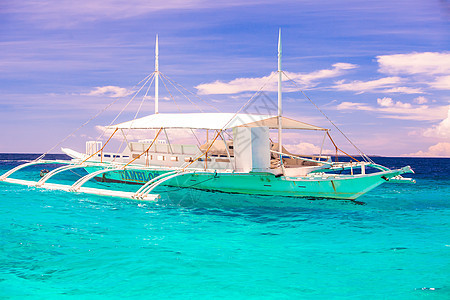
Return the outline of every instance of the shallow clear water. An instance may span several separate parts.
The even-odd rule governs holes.
[[[347,201],[262,197],[255,197],[193,190],[163,189],[161,202],[154,203],[53,191],[45,191],[0,182],[0,298],[76,299],[107,298],[166,298],[197,299],[225,298],[312,299],[450,299],[450,159],[376,158],[376,162],[392,167],[411,165],[416,172],[417,184],[385,184],[359,199],[362,203]],[[0,174],[30,157],[0,155]],[[38,178],[40,167],[24,170],[19,177]],[[78,175],[71,173],[58,180],[76,179]]]

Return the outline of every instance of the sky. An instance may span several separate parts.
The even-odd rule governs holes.
[[[59,146],[84,151],[84,142],[99,137],[101,126],[110,124],[121,110],[120,121],[131,120],[135,115],[135,110],[140,107],[139,116],[152,114],[154,110],[152,93],[145,86],[129,106],[124,108],[132,96],[128,91],[154,71],[155,36],[159,34],[160,70],[167,78],[160,83],[160,112],[198,112],[199,107],[204,111],[237,112],[264,84],[264,89],[243,111],[276,113],[276,82],[278,29],[282,29],[283,67],[283,114],[288,117],[331,129],[332,136],[346,152],[356,153],[351,146],[324,116],[321,111],[366,154],[388,156],[450,156],[450,1],[444,0],[388,0],[321,0],[238,1],[172,0],[159,1],[143,0],[23,0],[19,1],[3,0],[0,7],[0,152],[42,153],[47,151],[115,100],[115,104],[51,151],[60,153]],[[283,141],[292,153],[317,153],[324,136],[307,132],[298,134],[287,130]],[[191,96],[192,105],[176,88]],[[166,91],[164,83],[169,86],[171,81],[175,85]],[[332,151],[328,141],[324,148]],[[320,112],[300,91],[307,95]]]

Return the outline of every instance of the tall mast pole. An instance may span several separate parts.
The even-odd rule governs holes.
[[[158,39],[158,35],[156,35],[155,54],[155,114],[158,114],[159,94],[159,54]]]
[[[281,38],[281,27],[279,30],[278,51],[278,141],[279,147],[278,152],[282,153],[282,80],[281,59],[282,55]]]

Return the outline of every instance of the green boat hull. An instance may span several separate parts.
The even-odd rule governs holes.
[[[405,172],[400,169],[361,175],[335,175],[337,176],[323,175],[310,176],[291,178],[282,176],[278,177],[270,173],[258,173],[200,172],[186,173],[164,182],[162,185],[232,193],[251,194],[275,196],[302,197],[313,197],[354,200],[392,178]],[[158,176],[174,170],[164,169],[126,169],[128,170],[110,171],[95,179],[102,181],[122,182],[142,185],[154,178]],[[85,167],[86,171],[90,173],[94,172],[100,169],[99,167]]]

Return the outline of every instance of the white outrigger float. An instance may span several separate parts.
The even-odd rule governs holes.
[[[401,174],[414,172],[409,166],[393,170],[377,164],[361,152],[362,162],[346,154],[353,160],[349,162],[332,161],[331,157],[322,155],[312,156],[295,155],[290,153],[282,146],[282,129],[312,130],[324,132],[331,140],[337,151],[340,150],[331,138],[327,129],[301,122],[282,116],[281,31],[278,46],[278,115],[269,115],[234,113],[159,113],[158,106],[159,97],[158,38],[156,42],[155,70],[152,74],[155,84],[155,114],[106,127],[113,132],[104,145],[99,141],[87,141],[86,152],[82,153],[66,148],[61,149],[73,160],[44,160],[42,156],[34,161],[19,166],[0,176],[0,181],[43,188],[145,200],[156,200],[161,197],[157,192],[158,187],[164,185],[232,193],[298,197],[314,197],[353,200],[387,181],[401,181],[414,182],[408,178],[403,178]],[[170,143],[166,131],[170,129],[199,130],[214,131],[212,139],[207,139],[204,145]],[[10,175],[26,166],[52,164],[62,165],[45,174],[39,181],[35,181],[11,178]],[[143,185],[134,192],[87,187],[83,186],[92,179],[103,181],[133,183]],[[49,179],[57,174],[74,169],[84,169],[89,173],[70,185],[49,183]],[[123,133],[126,147],[121,153],[108,153],[103,150],[118,130]],[[128,141],[125,133],[131,130],[155,130],[156,134],[151,140]],[[269,129],[276,129],[278,133],[278,143],[273,143],[269,136]],[[160,139],[161,132],[166,135],[166,139]],[[227,139],[224,132],[232,137]]]

